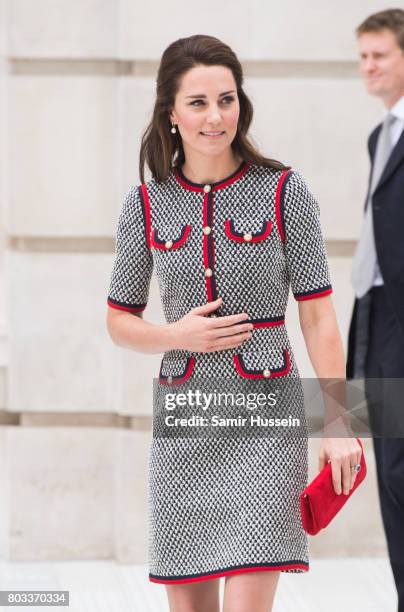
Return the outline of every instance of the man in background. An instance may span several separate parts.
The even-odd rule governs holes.
[[[364,378],[370,425],[376,462],[380,505],[391,565],[398,594],[399,612],[404,612],[404,397],[403,389],[404,373],[404,90],[404,10],[390,9],[371,15],[357,29],[361,73],[369,94],[379,96],[386,110],[381,124],[376,127],[370,135],[368,145],[371,162],[371,172],[361,234],[353,260],[352,281],[356,296],[349,333],[347,369],[347,378]]]

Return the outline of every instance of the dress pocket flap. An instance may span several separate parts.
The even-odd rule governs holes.
[[[159,381],[161,384],[165,384],[169,385],[174,384],[180,384],[182,383],[191,377],[195,364],[195,357],[191,356],[186,359],[185,364],[181,363],[173,362],[172,364],[163,358],[161,363],[159,375]],[[169,374],[163,374],[163,370],[171,372]]]
[[[175,237],[176,236],[169,237],[164,239],[159,237],[159,232],[158,228],[153,228],[151,232],[151,245],[156,248],[165,251],[171,251],[179,248],[184,245],[188,238],[190,234],[191,228],[191,224],[185,224],[182,228],[179,236]]]
[[[287,375],[290,372],[291,366],[289,351],[285,348],[282,353],[283,357],[283,362],[279,365],[273,365],[273,358],[270,356],[267,357],[260,355],[257,360],[256,353],[236,353],[233,357],[235,366],[237,371],[242,377],[252,379],[261,379],[265,378],[270,379]]]
[[[270,235],[272,227],[272,221],[270,220],[264,221],[260,230],[256,231],[252,231],[247,228],[243,231],[235,230],[235,224],[234,219],[228,219],[224,221],[225,228],[225,232],[228,238],[234,241],[244,243],[253,243],[260,242],[265,239]]]

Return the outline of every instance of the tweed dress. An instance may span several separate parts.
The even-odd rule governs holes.
[[[285,314],[290,289],[296,300],[312,299],[330,294],[332,290],[325,246],[321,229],[319,206],[300,174],[292,170],[278,170],[243,162],[234,173],[222,181],[206,185],[193,183],[176,167],[162,183],[152,179],[143,184],[131,187],[124,201],[117,226],[115,258],[107,300],[109,306],[133,313],[146,309],[153,268],[157,276],[163,310],[168,323],[176,322],[193,308],[222,297],[222,305],[213,315],[220,316],[246,312],[253,326],[252,337],[236,348],[201,353],[180,349],[165,351],[156,375],[157,391],[154,395],[153,411],[160,409],[162,392],[196,380],[208,380],[215,377],[250,385],[269,385],[271,381],[292,380],[302,385],[285,324]],[[308,540],[300,519],[299,497],[308,477],[307,436],[164,437],[153,433],[149,454],[148,501],[149,539],[149,581],[168,584],[205,580],[240,572],[272,570],[299,573],[309,570]],[[299,388],[287,396],[287,408],[305,420],[304,395]]]

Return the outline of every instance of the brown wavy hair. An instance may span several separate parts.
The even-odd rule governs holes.
[[[176,40],[167,47],[162,56],[156,80],[156,98],[151,121],[143,133],[139,158],[139,173],[142,184],[145,180],[144,171],[146,163],[151,171],[153,178],[160,182],[166,179],[173,167],[181,166],[186,161],[181,137],[177,129],[176,135],[171,133],[170,113],[174,106],[176,95],[180,85],[180,80],[187,71],[198,65],[215,66],[219,65],[229,68],[232,72],[236,84],[240,110],[238,125],[236,135],[231,144],[233,151],[245,161],[259,165],[280,170],[288,169],[289,167],[276,160],[264,157],[255,147],[247,135],[253,116],[253,107],[243,88],[243,74],[242,67],[236,55],[230,47],[215,37],[204,35],[195,35]]]

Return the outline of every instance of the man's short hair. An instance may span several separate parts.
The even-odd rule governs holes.
[[[357,28],[355,33],[359,36],[364,33],[373,32],[378,32],[385,29],[390,30],[395,36],[398,44],[404,52],[404,10],[400,9],[387,9],[368,16]]]

